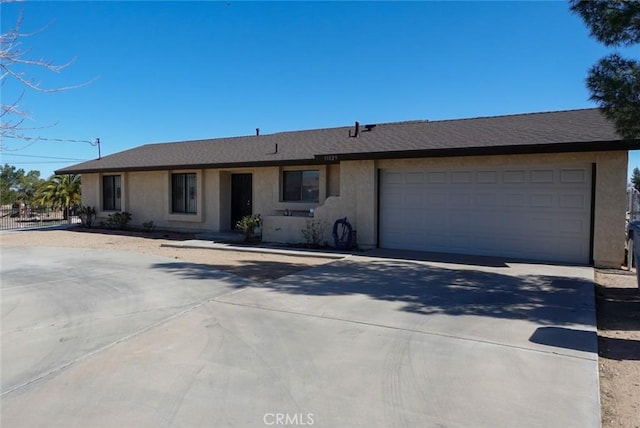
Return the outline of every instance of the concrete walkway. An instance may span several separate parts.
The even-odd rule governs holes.
[[[351,254],[330,249],[322,250],[316,250],[304,248],[293,248],[282,245],[265,243],[259,244],[243,244],[243,236],[236,233],[220,233],[218,234],[210,234],[197,236],[197,239],[164,243],[163,247],[219,250],[274,254],[289,255],[307,257],[317,257],[333,259],[341,259]]]
[[[58,426],[124,427],[211,426],[269,426],[288,421],[290,426],[347,427],[432,426],[461,427],[600,427],[594,300],[591,268],[541,265],[487,260],[419,262],[396,258],[353,256],[261,285],[204,266],[157,257],[107,251],[30,248],[10,248],[2,253],[2,425],[7,427]]]

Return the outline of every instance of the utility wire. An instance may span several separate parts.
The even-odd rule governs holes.
[[[79,142],[84,143],[88,143],[95,146],[96,142],[95,141],[85,140],[66,139],[54,138],[37,137],[17,136],[6,135],[2,137],[30,141],[38,141],[40,140],[45,141],[68,142],[72,142],[76,143]]]
[[[42,164],[64,164],[69,162],[67,161],[43,161],[39,162],[11,162],[11,165],[25,165],[30,164],[28,165],[35,164],[39,165]]]
[[[20,154],[16,154],[10,153],[8,154],[3,154],[3,158],[5,156],[24,157],[35,158],[48,159],[52,159],[68,161],[85,161],[88,159],[68,158],[60,157],[44,156],[32,155]]]

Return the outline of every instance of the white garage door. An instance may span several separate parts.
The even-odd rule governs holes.
[[[431,169],[414,169],[380,170],[380,246],[384,248],[512,257],[537,260],[588,263],[590,253],[591,179],[591,165],[548,167],[464,168],[447,170]]]

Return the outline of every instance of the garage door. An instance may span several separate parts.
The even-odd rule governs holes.
[[[380,171],[380,246],[383,248],[498,256],[562,262],[588,263],[590,257],[591,165],[559,167],[526,167],[438,169],[392,169]]]

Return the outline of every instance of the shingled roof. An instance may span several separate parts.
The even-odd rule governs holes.
[[[436,121],[413,121],[360,126],[359,136],[355,137],[355,126],[276,133],[265,135],[166,143],[149,144],[57,170],[57,174],[206,168],[326,163],[349,159],[371,159],[494,154],[545,153],[606,150],[623,150],[640,148],[639,140],[625,141],[616,133],[613,126],[598,109],[575,110]]]

